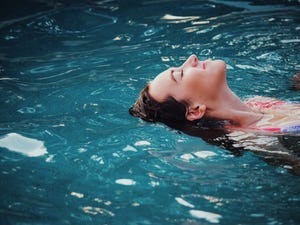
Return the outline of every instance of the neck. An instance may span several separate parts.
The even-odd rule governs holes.
[[[211,105],[207,105],[207,116],[209,117],[221,119],[230,121],[234,125],[236,125],[244,127],[248,127],[253,125],[260,120],[264,116],[261,114],[253,111],[234,94],[227,85],[226,85],[214,101]]]

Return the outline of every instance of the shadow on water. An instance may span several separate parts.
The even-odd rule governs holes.
[[[228,132],[227,130],[220,128],[215,128],[211,126],[206,127],[203,124],[195,126],[174,127],[172,128],[177,129],[186,134],[200,138],[211,145],[215,145],[231,152],[234,156],[241,157],[246,151],[253,152],[265,161],[274,166],[279,166],[284,168],[296,175],[300,177],[300,136],[299,132],[281,133],[274,134],[266,132],[257,133],[249,131],[234,131]]]

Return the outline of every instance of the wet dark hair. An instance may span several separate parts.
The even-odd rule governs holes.
[[[161,122],[172,128],[182,131],[185,129],[193,127],[194,128],[203,128],[201,129],[210,128],[218,128],[223,127],[224,123],[216,119],[212,118],[204,117],[198,120],[190,121],[186,119],[187,108],[189,103],[185,101],[180,102],[171,96],[167,97],[164,101],[160,102],[156,101],[149,93],[149,84],[141,91],[137,100],[133,106],[129,110],[130,114],[134,116],[142,119],[149,122]]]
[[[179,102],[171,96],[167,98],[162,102],[156,101],[149,93],[149,83],[140,93],[140,94],[134,105],[129,109],[129,113],[134,116],[142,119],[149,122],[160,122],[165,124],[171,128],[187,134],[193,136],[199,137],[211,144],[217,145],[230,150],[236,155],[240,155],[240,149],[234,148],[233,147],[232,141],[229,140],[226,135],[227,131],[224,129],[224,125],[229,121],[219,120],[214,118],[210,118],[205,116],[198,120],[190,121],[186,119],[186,114],[187,110],[188,102]]]
[[[184,102],[179,102],[170,96],[166,98],[163,102],[159,102],[152,98],[149,93],[149,84],[141,91],[137,100],[133,106],[129,110],[130,114],[134,116],[142,119],[149,122],[161,122],[173,128],[180,126],[187,123],[192,123],[186,119],[186,110],[188,103],[183,101]]]

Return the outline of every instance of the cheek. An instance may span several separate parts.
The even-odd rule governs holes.
[[[205,86],[203,82],[201,82],[201,80],[193,78],[191,75],[190,77],[180,84],[176,89],[176,91],[174,91],[173,95],[177,101],[183,101],[181,100],[188,101],[195,99],[195,98],[198,99],[204,96],[207,91]]]
[[[195,94],[199,94],[204,91],[204,92],[208,90],[210,85],[208,84],[212,81],[209,80],[211,80],[208,74],[203,71],[195,70],[190,70],[186,75],[185,79],[183,83],[184,89]]]
[[[190,99],[195,98],[200,99],[205,101],[210,99],[214,99],[224,82],[223,75],[220,70],[216,70],[212,69],[213,70],[208,70],[204,72],[192,73],[188,74],[188,75],[183,83],[181,87],[181,92],[185,97]]]
[[[149,92],[150,96],[156,100],[156,101],[161,102],[165,100],[166,98],[172,94],[172,90],[174,89],[168,80],[165,80],[157,78],[158,79],[153,80],[150,84],[149,88]]]

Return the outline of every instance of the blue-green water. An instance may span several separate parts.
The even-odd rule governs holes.
[[[264,158],[255,151],[244,151],[240,157],[234,156],[230,151],[207,143],[202,139],[179,133],[160,124],[150,124],[129,116],[128,109],[135,100],[141,88],[159,72],[171,65],[180,65],[190,54],[195,53],[202,59],[209,57],[224,59],[228,64],[228,81],[233,90],[243,98],[259,95],[276,97],[288,101],[300,101],[300,92],[290,89],[292,84],[289,78],[300,71],[300,34],[299,1],[274,1],[265,6],[262,1],[245,2],[211,1],[108,1],[69,3],[33,1],[1,3],[0,44],[0,154],[1,180],[0,224],[131,224],[172,224],[189,225],[218,223],[227,225],[242,224],[295,225],[300,223],[300,177],[289,171],[290,166],[278,163],[270,156]],[[298,155],[292,155],[294,160],[300,164]],[[299,150],[299,141],[293,147]],[[274,140],[264,139],[266,143]],[[284,151],[278,147],[277,151]]]

